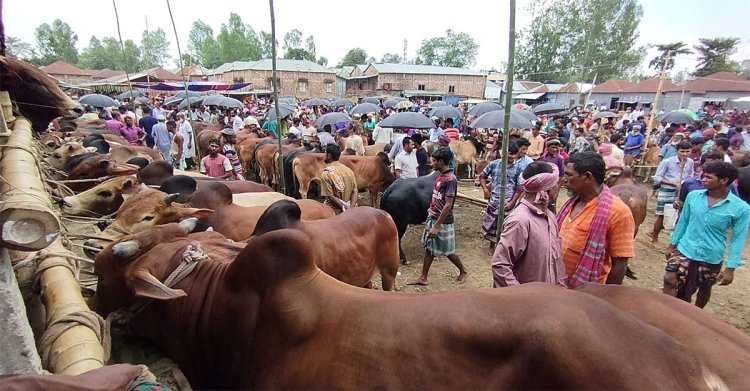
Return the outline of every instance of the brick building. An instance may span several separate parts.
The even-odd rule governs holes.
[[[286,96],[293,96],[302,99],[317,97],[329,97],[336,94],[335,87],[336,75],[333,71],[314,62],[303,60],[297,60],[277,59],[277,76],[279,83],[279,95]],[[208,80],[229,83],[252,83],[248,88],[252,90],[272,90],[272,59],[263,59],[258,61],[238,61],[224,64],[208,73]]]
[[[62,61],[58,61],[40,68],[40,69],[61,82],[71,85],[76,85],[92,82],[92,74],[96,71],[87,70],[79,68],[69,63]]]

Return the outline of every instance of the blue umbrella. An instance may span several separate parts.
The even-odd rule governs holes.
[[[377,98],[373,97],[366,97],[362,99],[361,103],[371,103],[376,105],[380,105],[380,101]]]

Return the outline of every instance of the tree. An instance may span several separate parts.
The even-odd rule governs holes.
[[[28,43],[18,38],[11,36],[7,36],[5,44],[6,44],[6,55],[10,57],[21,59],[29,59],[37,55],[36,54],[31,44]]]
[[[551,0],[551,4],[544,2],[530,3],[531,25],[520,33],[519,46],[516,58],[517,72],[520,77],[538,81],[554,80],[559,83],[575,81],[592,80],[596,74],[597,80],[628,77],[638,67],[645,53],[645,48],[634,46],[638,36],[638,26],[643,13],[637,0]]]
[[[302,48],[289,48],[286,52],[283,58],[286,59],[302,60],[315,61],[315,55]]]
[[[313,59],[316,55],[316,46],[315,44],[313,35],[311,35],[306,38],[306,48],[307,52],[311,53],[313,57]]]
[[[664,68],[667,71],[671,70],[674,66],[674,57],[680,54],[689,54],[693,52],[690,49],[686,48],[686,44],[680,41],[680,42],[665,44],[657,44],[656,47],[660,52],[660,54],[649,62],[649,68],[653,68],[659,76]],[[666,62],[668,53],[671,53],[671,58],[667,64]]]
[[[141,51],[137,44],[132,40],[129,39],[124,41],[123,47],[120,51],[120,62],[116,69],[124,70],[128,72],[135,72],[140,70],[143,68],[140,62],[141,55]]]
[[[475,62],[478,49],[478,45],[470,35],[462,32],[456,33],[448,29],[445,36],[435,37],[429,39],[423,40],[415,61],[416,64],[434,65],[456,67],[463,67],[471,65]]]
[[[285,34],[284,39],[284,43],[283,50],[288,50],[294,48],[302,48],[302,39],[303,35],[302,32],[297,29],[293,29]]]
[[[272,38],[272,34],[264,31],[261,31],[259,34],[261,53],[262,58],[272,58],[273,54],[272,44],[273,42]],[[278,47],[278,42],[276,42],[276,43]]]
[[[346,66],[354,66],[360,64],[364,64],[366,61],[368,56],[365,50],[361,48],[355,48],[348,51],[337,66],[339,67]]]
[[[145,30],[143,33],[141,43],[141,63],[143,67],[147,69],[165,65],[169,58],[171,58],[168,52],[170,44],[163,29],[159,28],[154,31]]]
[[[382,56],[381,61],[383,63],[401,63],[404,61],[403,60],[398,54],[394,53],[387,53]]]
[[[260,41],[252,27],[247,24],[243,23],[241,17],[235,13],[230,13],[229,22],[226,24],[222,24],[220,31],[216,38],[219,48],[219,61],[218,65],[229,62],[238,61],[259,60],[261,57],[261,48]]]
[[[52,24],[44,23],[38,26],[35,31],[36,38],[41,62],[48,64],[60,60],[73,64],[78,64],[78,52],[75,46],[77,42],[78,38],[69,25],[59,19],[55,19]]]
[[[322,56],[318,58],[317,63],[322,66],[327,66],[328,62],[328,61],[327,57],[323,56]]]
[[[113,53],[108,53],[107,49],[101,41],[96,36],[92,36],[88,46],[84,48],[79,57],[79,65],[84,68],[93,69],[103,69],[107,68],[111,69],[115,69],[117,61],[119,49],[119,45],[115,47]]]
[[[726,71],[735,73],[739,72],[739,64],[735,61],[730,60],[730,56],[736,52],[736,46],[740,43],[740,38],[727,38],[721,37],[712,39],[704,38],[699,39],[700,44],[694,46],[699,55],[698,66],[693,75],[697,77],[706,76],[718,72]]]
[[[219,53],[218,46],[214,37],[213,29],[207,24],[201,20],[193,21],[192,29],[189,34],[188,51],[204,66],[210,68],[214,68],[220,65]]]

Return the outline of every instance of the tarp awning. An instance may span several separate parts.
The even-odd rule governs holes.
[[[231,83],[203,82],[187,82],[187,89],[191,91],[219,91],[236,90],[244,88],[250,85],[252,83]],[[137,88],[157,90],[160,91],[179,91],[185,89],[185,83],[133,83],[133,87]]]
[[[540,93],[525,93],[513,96],[513,99],[530,100],[536,100],[538,99],[546,93],[544,92]]]
[[[421,96],[442,96],[444,95],[442,91],[432,90],[403,90],[402,93],[404,97]]]

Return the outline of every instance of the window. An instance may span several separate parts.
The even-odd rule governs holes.
[[[238,78],[233,78],[233,83],[244,83],[244,77],[240,77]]]
[[[361,83],[358,83],[358,88],[359,90],[363,90],[363,85],[364,87],[363,83],[359,82]]]
[[[268,89],[272,89],[273,87],[273,79],[272,77],[268,77],[266,80],[266,81],[268,85]],[[278,76],[276,79],[277,84],[279,89],[281,89],[281,80]]]
[[[454,85],[450,85],[448,88],[448,92],[451,93],[455,93],[455,87]]]
[[[326,93],[332,93],[333,91],[333,82],[328,81],[326,82],[325,83],[325,89]]]
[[[298,83],[298,92],[302,93],[306,93],[307,92],[308,82],[305,80],[299,80]]]
[[[426,90],[426,88],[425,84],[419,84],[418,86],[418,90],[422,91]]]

